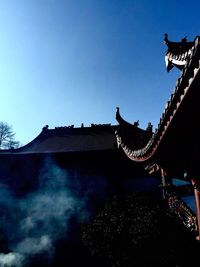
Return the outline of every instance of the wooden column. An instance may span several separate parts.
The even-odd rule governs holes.
[[[194,187],[194,193],[196,208],[197,226],[198,224],[198,236],[195,238],[198,240],[200,240],[200,190],[199,192],[200,188],[200,182],[198,181],[194,178],[191,179],[192,184]]]
[[[163,189],[162,190],[163,199],[167,198],[166,197],[166,173],[161,167],[161,171],[162,185]]]

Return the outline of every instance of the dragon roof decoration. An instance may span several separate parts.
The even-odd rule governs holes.
[[[134,132],[134,126],[127,122],[121,117],[119,112],[119,108],[117,108],[116,119],[119,123],[119,128],[115,132],[118,143],[118,145],[123,149],[125,153],[131,160],[140,162],[149,160],[153,157],[156,152],[163,138],[177,111],[180,107],[185,97],[190,90],[190,86],[200,70],[199,64],[200,56],[200,38],[198,35],[193,42],[187,42],[185,38],[180,42],[169,42],[167,35],[165,35],[165,43],[168,48],[166,55],[168,61],[167,68],[168,72],[174,65],[182,69],[182,73],[180,77],[177,82],[174,90],[166,104],[164,111],[161,116],[160,121],[154,133],[151,131],[146,131],[138,128],[138,130]],[[127,138],[127,131],[130,134]],[[130,135],[132,132],[132,142]]]

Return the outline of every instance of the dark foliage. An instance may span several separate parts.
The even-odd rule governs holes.
[[[82,226],[82,238],[84,243],[88,248],[92,254],[101,258],[109,259],[112,267],[147,266],[163,265],[170,266],[185,266],[185,264],[191,265],[195,265],[195,256],[199,249],[198,245],[193,237],[175,219],[167,214],[167,210],[162,202],[156,200],[152,195],[146,194],[135,194],[137,193],[122,197],[116,197],[109,203],[105,207],[101,213],[96,216],[92,223]]]

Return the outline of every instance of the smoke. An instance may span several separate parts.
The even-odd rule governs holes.
[[[0,253],[0,266],[3,267],[16,267],[14,266],[22,267],[23,265],[24,259],[23,255],[22,255],[18,253],[13,253],[11,252],[6,254]]]
[[[5,243],[5,253],[0,253],[0,267],[21,267],[28,266],[31,259],[38,255],[45,255],[46,260],[51,260],[55,250],[55,242],[67,235],[69,218],[75,215],[77,219],[82,220],[86,218],[87,214],[83,212],[85,207],[85,201],[84,196],[81,200],[73,191],[69,189],[70,182],[65,171],[55,165],[49,158],[45,163],[40,173],[37,190],[28,194],[22,198],[17,198],[9,187],[5,185],[0,185],[0,239],[2,234],[4,236],[3,241],[0,240],[0,244]],[[83,216],[84,213],[86,217]]]

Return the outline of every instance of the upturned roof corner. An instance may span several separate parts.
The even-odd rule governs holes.
[[[195,41],[189,42],[188,42],[186,37],[182,38],[180,42],[175,42],[169,41],[168,36],[168,34],[165,34],[164,37],[164,42],[167,47],[167,51],[165,57],[166,66],[168,73],[174,66],[181,70],[183,69],[187,62],[192,52],[192,47],[194,47]]]

